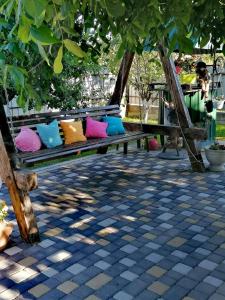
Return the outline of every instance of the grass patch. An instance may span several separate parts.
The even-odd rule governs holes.
[[[127,117],[123,118],[124,123],[125,122],[128,122],[141,123],[140,119],[139,118],[131,117]],[[158,124],[158,121],[156,120],[149,120],[147,124]],[[142,123],[144,123],[143,121]]]
[[[76,154],[65,157],[60,158],[51,160],[50,161],[42,162],[34,164],[35,165],[29,168],[40,168],[49,166],[68,161],[84,157],[89,156],[95,154],[96,154],[97,150],[88,150],[90,151],[85,151],[79,154]]]
[[[223,124],[217,124],[216,127],[216,138],[219,139],[225,139],[225,125]]]

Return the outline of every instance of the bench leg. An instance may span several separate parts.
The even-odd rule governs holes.
[[[149,147],[149,141],[147,136],[145,139],[145,143],[147,152],[151,151],[150,150]]]
[[[108,146],[104,146],[106,147],[102,147],[98,148],[97,153],[98,154],[106,154],[108,149]]]
[[[119,148],[119,144],[116,145],[116,149],[118,152]]]
[[[123,144],[124,150],[124,151],[125,156],[128,152],[128,143],[127,142]]]
[[[141,147],[141,140],[137,140],[137,148],[140,149]]]

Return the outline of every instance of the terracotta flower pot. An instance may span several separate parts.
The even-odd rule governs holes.
[[[0,225],[0,251],[2,251],[7,245],[8,241],[13,229],[13,224],[11,223],[1,222]]]

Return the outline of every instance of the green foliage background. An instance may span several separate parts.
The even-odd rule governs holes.
[[[101,0],[0,0],[0,66],[1,70],[0,81],[2,87],[1,94],[1,99],[10,97],[15,91],[19,95],[17,103],[22,107],[28,102],[38,108],[45,102],[52,103],[61,99],[68,107],[72,107],[74,97],[80,97],[81,89],[79,81],[75,84],[68,86],[72,72],[80,77],[87,71],[87,66],[92,62],[97,63],[101,53],[105,53],[106,57],[114,38],[119,38],[120,44],[115,54],[117,61],[121,59],[126,50],[133,51],[141,55],[144,47],[150,49],[157,47],[158,43],[164,43],[171,52],[176,48],[186,53],[192,53],[194,45],[198,42],[202,48],[210,41],[217,48],[222,44],[224,50],[225,30],[225,5],[224,0],[217,1],[213,0],[170,0],[166,1],[158,0]],[[115,64],[111,63],[112,70]],[[73,63],[72,54],[75,60]]]

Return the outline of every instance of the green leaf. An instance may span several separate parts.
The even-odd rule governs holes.
[[[118,62],[123,56],[125,52],[125,48],[123,43],[122,42],[116,54],[115,59],[115,64],[117,60]]]
[[[7,7],[6,6],[5,15],[8,17],[10,17],[11,14],[14,6],[15,0],[10,0],[10,1]]]
[[[28,24],[20,24],[18,31],[18,38],[24,43],[28,43],[30,39],[30,25]]]
[[[39,112],[39,110],[40,112],[43,106],[43,104],[40,99],[36,99],[35,104],[35,110]]]
[[[185,37],[182,37],[179,41],[180,47],[183,52],[190,54],[193,52],[193,42],[189,39]]]
[[[63,68],[62,62],[63,52],[63,47],[62,45],[59,49],[58,53],[54,61],[54,66],[53,64],[54,71],[56,74],[60,74],[62,72]]]
[[[39,18],[45,14],[45,10],[48,3],[48,1],[46,0],[23,0],[24,7],[27,14],[33,18],[33,19],[37,21]]]
[[[25,108],[26,102],[26,100],[24,96],[23,90],[22,88],[20,94],[17,98],[17,103],[19,107],[24,108]]]
[[[61,29],[62,27],[63,31],[70,35],[77,35],[77,34],[73,29],[68,27],[62,26]]]
[[[4,2],[0,8],[0,12],[1,14],[7,4],[11,1],[9,0],[8,0]]]
[[[24,74],[21,69],[21,68],[16,67],[11,65],[12,66],[8,66],[8,68],[10,75],[11,79],[13,83],[17,89],[21,89],[21,87],[24,87],[25,77],[24,79]]]
[[[125,3],[120,0],[105,0],[105,4],[107,11],[109,14],[110,15],[114,17],[122,17],[125,13]]]
[[[4,66],[5,64],[5,57],[1,52],[0,54],[0,67]]]
[[[64,1],[65,0],[52,0],[55,4],[60,5],[62,5]]]
[[[0,18],[0,27],[2,27],[7,28],[9,25],[9,23],[2,18]]]
[[[206,36],[202,36],[200,43],[200,48],[203,48],[208,42],[210,38],[210,36],[208,35]]]
[[[50,67],[50,63],[46,52],[43,46],[39,43],[37,43],[37,44],[39,51],[39,52],[42,57],[47,63]]]
[[[81,58],[85,57],[86,55],[86,54],[80,47],[77,43],[71,40],[67,39],[66,39],[62,42],[64,42],[65,46],[67,49],[69,51],[75,55]]]
[[[46,26],[42,26],[38,28],[34,27],[31,27],[30,34],[31,32],[31,36],[35,42],[39,42],[43,45],[50,45],[56,43],[60,42],[59,41],[53,34],[50,29]]]

